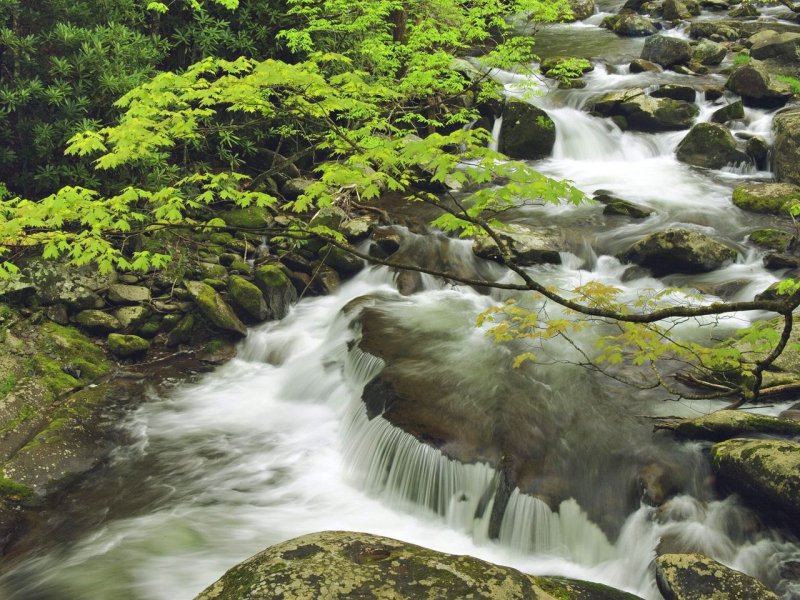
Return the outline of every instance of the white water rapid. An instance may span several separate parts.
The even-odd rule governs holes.
[[[602,582],[653,600],[660,599],[651,564],[659,544],[676,551],[699,551],[770,583],[787,599],[800,597],[800,585],[782,574],[782,565],[800,562],[800,546],[780,532],[756,528],[754,516],[734,498],[717,498],[709,488],[704,445],[652,440],[652,424],[640,415],[694,415],[721,405],[713,402],[665,402],[665,392],[634,392],[574,365],[580,359],[568,345],[552,343],[542,365],[528,366],[512,376],[513,350],[494,343],[475,324],[476,316],[510,294],[485,294],[425,277],[417,294],[402,296],[387,268],[368,268],[329,296],[303,299],[283,321],[252,328],[232,362],[170,390],[154,393],[132,412],[123,427],[135,442],[121,449],[102,479],[76,492],[83,505],[65,509],[82,525],[79,532],[62,522],[50,543],[31,553],[0,581],[0,595],[11,600],[189,600],[238,562],[269,545],[310,532],[333,529],[365,531],[512,566],[529,573],[559,575]],[[531,99],[547,110],[557,125],[554,155],[536,166],[547,175],[571,180],[589,194],[600,188],[656,211],[641,222],[603,216],[598,205],[526,208],[514,216],[519,222],[560,225],[574,243],[561,264],[538,268],[538,279],[567,290],[592,280],[615,286],[631,301],[645,291],[675,285],[691,287],[705,294],[700,301],[750,299],[779,278],[762,267],[760,256],[745,240],[761,220],[731,206],[731,188],[739,181],[770,175],[747,170],[701,171],[677,162],[673,151],[685,132],[650,134],[623,132],[609,120],[589,116],[583,109],[587,97],[607,90],[684,81],[675,74],[630,75],[620,66],[614,74],[601,67],[587,77],[587,89],[552,93]],[[364,387],[384,366],[383,361],[358,349],[359,318],[366,306],[379,312],[399,338],[419,347],[418,368],[449,386],[463,385],[465,401],[499,402],[492,394],[509,393],[500,403],[533,402],[550,430],[551,489],[570,491],[552,503],[512,490],[496,541],[487,535],[498,473],[487,463],[460,464],[379,416],[370,419],[360,396]],[[625,267],[613,256],[643,235],[677,223],[714,234],[740,249],[739,260],[711,274],[657,279]],[[630,486],[638,468],[656,456],[680,469],[680,492],[658,508],[640,502],[641,492]],[[450,265],[476,266],[465,242],[440,243]],[[739,130],[768,135],[771,114],[749,110]],[[559,35],[602,37],[598,15],[578,27],[560,29]],[[742,327],[761,315],[739,314],[722,322],[724,332]],[[694,323],[684,323],[675,330],[688,337],[706,336]],[[513,94],[519,81],[513,74],[499,75]],[[405,233],[405,244],[426,244],[425,237]],[[577,337],[589,343],[601,332],[588,330]],[[701,120],[711,112],[702,97]],[[628,58],[628,45],[617,50]]]

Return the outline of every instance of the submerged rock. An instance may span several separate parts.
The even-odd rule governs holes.
[[[785,419],[756,414],[738,410],[720,410],[694,419],[681,421],[675,427],[673,431],[679,437],[690,439],[699,439],[711,441],[720,441],[738,436],[755,434],[776,435],[800,435],[800,423]]]
[[[720,169],[730,164],[750,163],[750,158],[736,147],[736,141],[730,131],[722,124],[705,122],[694,125],[686,136],[681,140],[676,149],[676,156],[679,161],[695,166],[713,169]]]
[[[772,214],[782,216],[788,216],[789,209],[792,205],[800,203],[800,186],[784,183],[762,182],[750,182],[738,186],[733,190],[732,200],[735,206],[751,212]]]
[[[524,101],[512,98],[506,103],[503,113],[503,124],[499,139],[499,150],[510,157],[516,159],[535,160],[549,156],[552,152],[555,142],[555,124],[545,111]]]
[[[727,262],[735,260],[737,252],[733,249],[703,233],[697,231],[679,228],[672,228],[649,235],[635,243],[621,255],[622,260],[635,263],[650,269],[658,276],[674,273],[702,273],[716,270]]]
[[[656,578],[659,590],[666,600],[777,600],[778,597],[757,580],[740,572],[733,570],[710,558],[699,554],[663,554],[656,559]]]
[[[636,600],[636,596],[598,584],[553,577],[537,577],[524,574],[512,568],[492,564],[469,556],[448,554],[392,539],[364,533],[330,531],[311,534],[275,545],[235,566],[194,600],[274,600],[347,599],[374,600],[461,600],[467,598],[478,600],[551,600],[555,598],[568,598],[572,600]]]
[[[729,487],[747,497],[751,503],[760,508],[769,510],[775,508],[785,511],[795,520],[789,523],[796,529],[797,525],[796,519],[800,518],[800,443],[786,440],[754,439],[731,439],[712,446],[711,450],[712,468],[720,479]]]
[[[781,112],[775,117],[773,125],[775,132],[775,139],[773,149],[773,158],[775,175],[778,181],[788,182],[800,186],[800,108],[792,108]]]

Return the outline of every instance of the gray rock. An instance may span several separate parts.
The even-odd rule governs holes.
[[[150,342],[136,335],[126,335],[111,333],[107,339],[107,344],[110,352],[116,356],[122,358],[128,358],[143,355],[150,349]]]
[[[557,228],[535,227],[519,224],[508,224],[494,230],[499,238],[507,244],[512,259],[517,264],[524,266],[545,263],[551,263],[560,264],[561,260],[559,252],[566,249],[566,243],[562,232]],[[502,254],[497,244],[488,235],[477,238],[473,246],[473,252],[478,256],[492,260],[502,260]]]
[[[746,142],[745,153],[751,157],[759,170],[765,170],[767,167],[769,152],[769,146],[766,140],[760,136],[751,136]]]
[[[659,72],[663,69],[660,66],[652,62],[639,58],[632,60],[629,66],[630,72],[634,74],[645,72]]]
[[[758,435],[782,435],[793,436],[800,435],[800,423],[780,418],[773,417],[737,410],[720,410],[697,418],[681,421],[676,425],[673,431],[677,436],[687,439],[698,439],[710,441],[720,441],[736,437]]]
[[[596,192],[593,199],[605,205],[604,207],[603,214],[625,216],[636,219],[645,218],[653,214],[653,210],[627,201],[616,197],[606,192]]]
[[[743,2],[740,4],[730,9],[728,13],[730,17],[739,18],[754,18],[760,16],[757,8],[753,2]]]
[[[111,284],[108,289],[108,300],[115,304],[136,304],[149,302],[151,298],[150,290],[146,287],[140,286],[121,284]]]
[[[605,117],[623,117],[629,129],[648,132],[666,131],[688,129],[699,112],[698,106],[690,103],[669,98],[656,98],[646,95],[643,89],[635,88],[621,92],[611,92],[594,99],[590,104],[591,110],[598,115]]]
[[[201,314],[218,329],[238,337],[245,337],[247,333],[247,328],[236,315],[231,307],[225,301],[220,294],[211,287],[201,282],[195,281],[187,281],[185,285]]]
[[[655,34],[658,30],[654,22],[646,17],[633,13],[622,13],[622,14],[604,19],[602,25],[610,29],[618,35],[626,37],[641,37]]]
[[[308,187],[315,183],[315,180],[306,178],[292,178],[285,183],[281,191],[285,197],[289,200],[297,199],[300,195],[304,194]]]
[[[747,43],[750,47],[750,56],[755,59],[759,60],[770,59],[780,59],[794,62],[798,60],[798,53],[800,50],[800,33],[788,32],[781,33],[771,30],[763,30],[748,38]]]
[[[800,517],[800,443],[794,441],[769,439],[731,439],[714,445],[711,450],[712,468],[719,478],[729,487],[742,494],[758,507],[768,510],[775,508],[782,510],[793,517],[795,529]]]
[[[272,264],[265,264],[256,268],[254,272],[254,282],[264,296],[268,309],[267,319],[281,319],[287,314],[290,307],[297,299],[297,292],[289,277],[280,265]]]
[[[793,108],[781,112],[775,117],[773,125],[775,132],[775,138],[773,148],[773,164],[776,180],[800,185],[800,108]]]
[[[120,331],[123,327],[117,318],[112,315],[99,310],[88,309],[80,312],[75,316],[75,321],[84,329],[95,334],[105,334]]]
[[[104,304],[98,293],[106,288],[117,280],[117,273],[101,274],[97,268],[83,267],[79,268],[68,266],[59,261],[35,259],[28,262],[22,269],[22,274],[36,289],[36,298],[41,305],[48,305],[61,303],[66,305],[72,310],[103,308]]]
[[[169,347],[172,347],[187,343],[191,340],[192,335],[195,324],[195,320],[193,314],[187,314],[170,330],[165,344]]]
[[[718,65],[723,61],[727,54],[727,48],[724,44],[717,43],[707,39],[702,39],[694,48],[692,56],[692,61],[703,65]]]
[[[663,18],[669,21],[687,20],[691,18],[692,15],[685,3],[680,0],[664,0],[663,5]]]
[[[146,306],[124,306],[126,307],[121,307],[114,311],[114,315],[118,320],[124,329],[128,329],[137,327],[143,323],[151,313],[150,309]]]
[[[691,103],[695,101],[697,93],[695,89],[689,86],[674,84],[666,84],[660,86],[649,94],[653,97],[662,98],[669,98],[675,100],[679,100]]]
[[[235,566],[200,594],[195,600],[274,600],[308,600],[315,598],[330,600],[419,600],[427,597],[442,600],[458,600],[469,598],[476,600],[549,600],[555,598],[569,598],[573,600],[636,600],[635,596],[602,585],[559,578],[529,576],[509,567],[498,566],[466,555],[451,555],[392,539],[364,533],[329,531],[311,534],[275,545]]]
[[[711,121],[715,123],[725,123],[732,120],[740,120],[745,118],[744,107],[742,101],[738,100],[722,107],[716,110],[711,117]]]
[[[765,66],[759,61],[751,60],[751,61],[734,69],[726,83],[726,87],[733,92],[740,95],[745,105],[750,106],[772,108],[784,105],[793,95],[788,85],[772,79]]]
[[[676,65],[683,65],[688,64],[692,56],[692,48],[688,41],[683,39],[670,36],[659,35],[655,35],[646,39],[640,58],[656,63],[667,69]]]
[[[619,257],[626,262],[632,262],[650,269],[658,276],[674,273],[701,273],[716,270],[726,263],[735,260],[737,254],[735,250],[700,232],[681,228],[673,228],[651,234],[638,241]]]
[[[521,100],[511,98],[506,104],[503,113],[503,123],[499,140],[499,150],[510,157],[516,159],[534,160],[550,156],[555,142],[555,125],[550,117],[541,109]]]
[[[591,16],[595,13],[595,0],[568,0],[573,14],[573,20],[583,20]]]
[[[778,597],[757,580],[742,573],[729,568],[714,560],[699,554],[663,554],[656,559],[656,578],[659,590],[666,600],[704,600],[713,598],[715,600],[777,600]]]
[[[729,164],[750,163],[750,158],[736,147],[736,142],[731,133],[725,126],[717,123],[697,123],[677,146],[676,155],[679,161],[696,166],[713,169],[719,169]]]

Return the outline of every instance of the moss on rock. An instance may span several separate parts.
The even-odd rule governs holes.
[[[788,210],[794,204],[800,203],[800,186],[786,183],[755,183],[742,184],[734,189],[732,199],[735,206],[751,212],[788,216]]]
[[[244,337],[247,333],[247,328],[236,315],[228,304],[213,288],[201,282],[195,281],[188,281],[185,285],[202,315],[215,326],[221,330],[232,334],[238,337]]]
[[[720,410],[694,419],[682,421],[675,427],[674,433],[682,438],[720,441],[738,436],[752,434],[783,435],[800,435],[800,422],[774,417],[756,414],[738,410]]]
[[[742,573],[729,568],[714,560],[699,554],[664,554],[656,559],[656,576],[659,589],[667,600],[739,600],[743,599],[754,600],[777,600],[778,597],[757,580]]]
[[[132,357],[146,353],[150,347],[150,342],[143,338],[135,335],[110,334],[107,339],[108,349],[116,356],[123,358],[127,358]]]
[[[254,284],[242,277],[237,275],[232,275],[228,280],[228,291],[234,307],[242,317],[248,320],[258,322],[264,320],[268,313],[268,308],[263,295],[259,288]]]
[[[790,233],[770,228],[763,228],[750,232],[749,239],[753,244],[762,248],[773,250],[780,252],[784,251],[792,237]]]

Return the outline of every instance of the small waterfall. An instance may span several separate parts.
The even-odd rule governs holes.
[[[499,143],[503,120],[503,116],[501,115],[496,117],[493,123],[491,134],[491,141],[489,147],[491,150],[496,152],[499,151]]]

